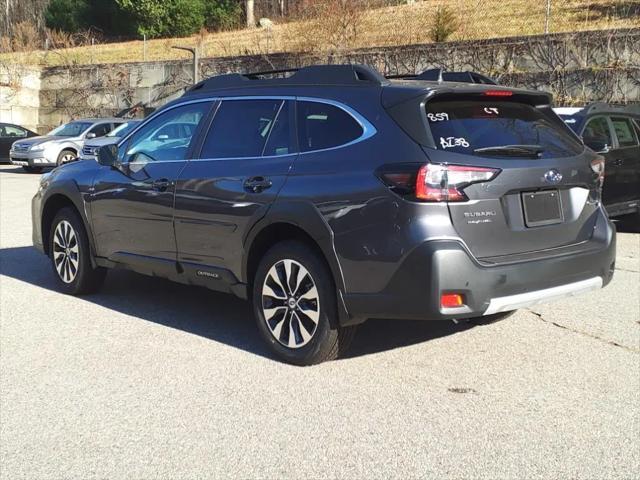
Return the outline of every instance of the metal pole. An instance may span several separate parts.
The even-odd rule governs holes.
[[[547,34],[549,33],[550,20],[551,10],[551,0],[547,0],[546,10],[545,25],[545,29],[544,33]]]
[[[193,57],[194,55],[193,62],[193,73],[194,85],[198,83],[199,81],[199,55],[198,48],[196,47],[194,48]]]
[[[171,48],[176,49],[183,50],[187,51],[191,53],[193,57],[193,82],[194,84],[198,83],[199,79],[199,58],[198,51],[197,47],[192,47],[174,46]]]
[[[143,61],[146,62],[147,58],[147,43],[146,34],[144,34],[143,37]]]

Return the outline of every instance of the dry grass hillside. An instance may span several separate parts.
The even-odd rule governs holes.
[[[447,40],[469,40],[545,33],[546,2],[541,0],[424,0],[412,4],[367,10],[353,8],[317,7],[307,18],[276,25],[268,29],[261,28],[215,33],[204,32],[191,38],[153,40],[146,42],[146,55],[142,41],[97,45],[0,56],[0,60],[7,60],[28,64],[55,65],[73,63],[110,63],[188,58],[186,53],[171,49],[173,45],[199,46],[202,57],[209,57],[272,53],[286,51],[324,51],[363,47],[399,45],[432,41],[431,29],[439,6],[445,5],[454,16],[453,31]],[[600,29],[640,27],[640,3],[636,0],[553,0],[548,28],[550,33]]]

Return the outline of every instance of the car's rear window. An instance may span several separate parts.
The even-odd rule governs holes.
[[[475,100],[447,101],[434,100],[427,103],[426,109],[428,122],[437,149],[472,155],[476,149],[517,145],[537,145],[541,147],[541,158],[574,156],[581,153],[585,147],[562,126],[555,123],[541,111],[527,104],[505,101],[479,101]]]

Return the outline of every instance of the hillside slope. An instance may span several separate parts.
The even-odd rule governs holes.
[[[153,40],[146,42],[146,50],[142,41],[98,45],[24,54],[0,55],[0,61],[14,61],[18,63],[52,65],[84,63],[109,63],[187,58],[187,53],[171,49],[175,45],[199,46],[202,57],[212,57],[270,53],[288,51],[317,51],[377,46],[401,45],[430,42],[429,30],[439,5],[446,4],[456,17],[457,28],[448,40],[469,40],[545,33],[546,22],[546,2],[542,0],[424,0],[412,4],[368,10],[349,16],[341,12],[326,12],[318,18],[274,25],[271,29],[250,29],[199,35],[189,38]],[[553,0],[548,26],[550,33],[587,30],[640,27],[640,2],[633,0]]]

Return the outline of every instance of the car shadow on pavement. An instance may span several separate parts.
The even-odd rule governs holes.
[[[640,233],[640,222],[634,219],[628,219],[624,218],[622,219],[616,219],[615,221],[616,231],[619,233]]]
[[[211,291],[204,288],[184,285],[158,278],[150,277],[122,270],[109,271],[103,288],[99,293],[69,300],[70,309],[73,301],[87,301],[118,312],[206,338],[268,358],[273,358],[259,336],[250,304],[233,296]],[[447,322],[429,322],[394,320],[370,320],[358,328],[353,344],[347,353],[345,358],[352,358],[399,348],[458,333],[472,328],[472,324]],[[57,291],[54,275],[47,258],[32,247],[0,248],[0,274],[52,291]]]
[[[5,165],[5,168],[0,169],[0,173],[25,173],[23,174],[28,175],[30,174],[23,169],[23,168],[19,166]]]

